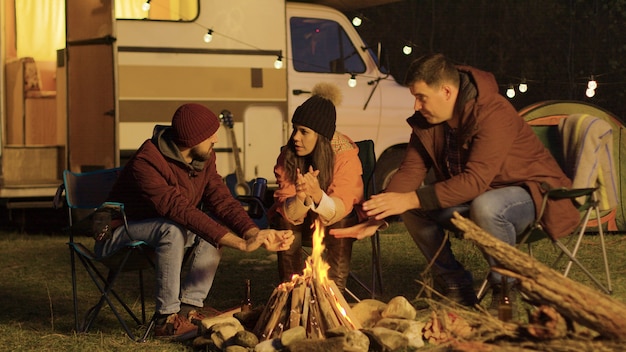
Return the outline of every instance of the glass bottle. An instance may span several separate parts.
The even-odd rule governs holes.
[[[510,321],[512,318],[512,308],[509,296],[508,295],[508,283],[506,277],[502,275],[502,288],[500,300],[498,308],[498,317],[501,321],[506,322]]]
[[[252,310],[251,290],[251,286],[250,279],[246,279],[245,282],[245,291],[244,300],[242,301],[241,310],[243,312],[247,312],[251,310]]]

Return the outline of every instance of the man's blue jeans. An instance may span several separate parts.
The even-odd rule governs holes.
[[[142,240],[155,249],[156,255],[156,312],[160,314],[170,314],[179,312],[181,303],[189,304],[198,307],[203,307],[203,303],[212,285],[221,256],[221,251],[211,244],[195,235],[176,223],[164,218],[155,218],[141,221],[129,222],[129,230],[135,240]],[[112,238],[100,245],[96,245],[95,251],[97,255],[107,255],[124,246],[129,241],[124,232],[125,227],[121,226],[114,231]],[[197,243],[191,258],[190,268],[181,286],[181,272],[186,249]]]
[[[451,245],[449,240],[444,243],[445,234],[444,230],[455,232],[459,231],[450,221],[454,211],[470,219],[484,230],[502,241],[514,246],[516,242],[516,237],[520,234],[535,220],[535,207],[530,195],[524,188],[517,186],[511,186],[485,192],[469,203],[439,210],[425,211],[418,209],[411,210],[402,214],[402,218],[409,233],[426,258],[430,262],[435,256],[443,244],[443,248],[436,259],[432,268],[434,276],[438,283],[450,287],[457,287],[471,283],[471,275],[456,259],[451,249]],[[502,278],[499,274],[492,272],[490,278],[491,283],[500,283]],[[496,264],[492,258],[486,257],[491,267]]]

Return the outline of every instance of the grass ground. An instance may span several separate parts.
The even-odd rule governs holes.
[[[186,351],[190,348],[179,344],[153,340],[140,344],[130,341],[108,309],[104,309],[92,330],[87,334],[77,334],[73,331],[74,325],[69,255],[65,237],[56,231],[44,233],[22,233],[4,230],[0,232],[0,318],[0,343],[6,351],[111,351]],[[225,248],[213,288],[205,304],[221,311],[238,306],[243,296],[244,280],[251,279],[253,303],[264,304],[278,282],[275,254],[261,250],[248,255]],[[413,300],[421,289],[417,281],[426,264],[400,222],[381,235],[381,255],[383,278],[383,294],[378,298],[384,302],[399,294]],[[613,282],[613,298],[626,303],[626,260],[626,235],[608,235],[607,239]],[[474,273],[476,286],[479,286],[488,269],[483,257],[474,245],[463,240],[453,239],[453,246],[459,260]],[[370,241],[355,242],[352,267],[361,279],[370,280]],[[602,274],[598,236],[588,236],[579,257],[598,275]],[[80,311],[99,297],[86,274],[82,270],[79,279]],[[127,301],[133,302],[134,311],[140,311],[135,275],[125,275],[119,283]],[[544,262],[555,255],[547,240],[534,249],[535,257]],[[571,278],[591,285],[579,271],[574,268]],[[361,297],[367,295],[351,280],[348,287]],[[149,274],[146,278],[149,290],[154,278]],[[152,313],[150,304],[147,312]]]

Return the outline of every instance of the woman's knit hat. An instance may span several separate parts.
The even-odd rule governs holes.
[[[178,146],[188,148],[195,146],[213,135],[218,130],[220,123],[216,115],[206,107],[200,104],[192,103],[188,103],[179,107],[174,114],[172,120],[172,125],[174,132],[174,141]]]
[[[311,129],[317,133],[324,136],[330,140],[332,139],[336,128],[336,106],[340,104],[342,98],[340,89],[336,85],[329,83],[322,82],[315,85],[312,90],[312,96],[296,109],[292,118],[292,123],[300,125]]]

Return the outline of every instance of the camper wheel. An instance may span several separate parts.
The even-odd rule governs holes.
[[[380,156],[376,164],[375,173],[376,188],[380,193],[387,186],[391,178],[397,170],[404,156],[406,145],[399,145],[388,149]]]

